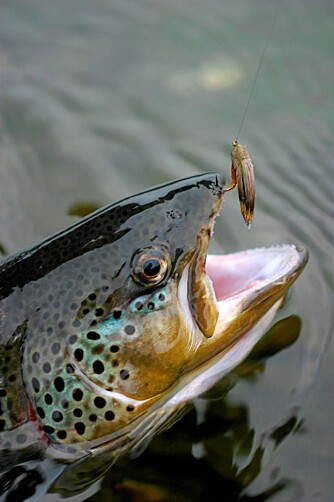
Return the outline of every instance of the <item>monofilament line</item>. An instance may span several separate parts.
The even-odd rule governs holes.
[[[268,34],[266,41],[257,69],[254,79],[253,83],[244,112],[236,138],[237,142],[249,107],[249,106],[254,93],[255,88],[260,71],[264,57],[266,53],[270,40],[273,34],[274,28],[277,20],[279,9],[284,0],[278,0],[275,13],[271,24],[269,29]]]

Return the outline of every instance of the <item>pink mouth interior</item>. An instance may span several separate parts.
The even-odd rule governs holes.
[[[297,250],[294,246],[285,245],[266,248],[261,248],[225,255],[208,255],[206,262],[206,271],[212,282],[216,297],[218,302],[224,301],[240,295],[244,296],[251,291],[259,290],[287,275],[295,268],[299,258],[299,254]]]

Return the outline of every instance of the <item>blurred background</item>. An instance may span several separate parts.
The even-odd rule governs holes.
[[[248,232],[240,215],[236,192],[226,195],[221,218],[217,221],[212,252],[229,252],[250,247],[291,242],[308,247],[311,256],[306,270],[293,288],[267,341],[246,364],[195,404],[195,409],[172,429],[157,437],[140,457],[117,464],[89,500],[142,501],[196,501],[208,497],[213,501],[332,501],[334,497],[333,301],[334,181],[333,143],[334,131],[334,3],[330,0],[281,0],[273,31],[277,1],[253,0],[2,0],[0,6],[0,253],[9,254],[27,246],[74,221],[88,211],[162,182],[208,171],[224,172],[229,181],[229,148],[238,131],[261,56],[268,39],[268,46],[239,141],[246,145],[255,163],[257,190],[255,222]]]

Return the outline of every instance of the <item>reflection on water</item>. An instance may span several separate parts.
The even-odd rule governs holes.
[[[0,5],[0,254],[13,252],[70,223],[82,212],[82,202],[90,207],[110,202],[157,183],[209,170],[229,172],[229,146],[238,128],[275,5],[262,0],[242,1],[192,0],[163,2],[110,0],[82,1],[11,0]],[[254,224],[250,233],[243,227],[236,199],[227,198],[222,217],[216,225],[214,250],[232,250],[284,242],[302,243],[310,249],[310,264],[292,291],[282,312],[296,326],[285,329],[264,348],[210,394],[205,405],[201,404],[178,424],[154,440],[149,449],[136,459],[125,459],[113,466],[90,500],[194,500],[201,494],[215,500],[333,500],[334,490],[332,473],[334,445],[332,430],[334,411],[332,402],[334,374],[333,365],[333,219],[334,213],[332,151],[334,130],[332,53],[333,5],[329,0],[315,2],[296,0],[281,9],[240,138],[247,146],[255,162],[257,182],[257,204]],[[27,494],[45,472],[55,476],[56,468],[42,471],[36,465],[27,476],[18,465],[12,492],[21,480]],[[262,358],[270,352],[276,353],[265,365]]]

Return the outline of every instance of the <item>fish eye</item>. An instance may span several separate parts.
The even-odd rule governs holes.
[[[138,251],[133,257],[131,267],[132,276],[135,281],[145,286],[153,286],[161,283],[166,276],[170,266],[169,256],[167,250],[163,248],[152,247]]]

